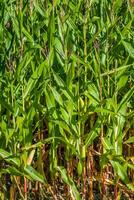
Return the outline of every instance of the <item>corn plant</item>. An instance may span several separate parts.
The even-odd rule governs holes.
[[[134,166],[133,152],[134,136],[134,76],[133,19],[133,10],[134,2],[129,0],[116,0],[112,1],[100,0],[28,0],[0,0],[0,90],[0,109],[1,113],[0,120],[0,195],[1,199],[54,199],[89,200],[100,199],[134,199],[134,178],[133,174]]]

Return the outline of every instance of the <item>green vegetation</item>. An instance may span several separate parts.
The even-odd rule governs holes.
[[[134,194],[134,91],[134,34],[133,30],[134,24],[133,11],[134,1],[124,0],[22,0],[0,0],[0,113],[0,198],[13,200],[22,199],[53,199],[57,200],[64,199],[76,200],[111,199],[134,199]]]

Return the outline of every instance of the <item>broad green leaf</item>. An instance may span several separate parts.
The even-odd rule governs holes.
[[[30,92],[34,89],[35,85],[42,74],[44,66],[45,66],[45,62],[42,62],[34,72],[30,78],[27,84],[27,86],[24,92],[23,96],[24,100],[26,98],[29,93],[30,95]]]
[[[134,136],[130,137],[124,142],[126,144],[130,143],[134,143]]]
[[[119,102],[118,110],[119,112],[121,108],[128,103],[128,102],[132,96],[134,92],[134,85],[123,97],[120,103]]]
[[[124,46],[126,50],[133,59],[134,57],[134,48],[130,45],[132,44],[125,41],[122,41],[122,43]]]
[[[127,184],[129,183],[129,181],[127,173],[127,168],[124,168],[126,167],[117,162],[113,161],[111,161],[111,163],[114,169],[116,174],[120,177],[123,182]]]
[[[126,84],[128,80],[128,76],[126,75],[124,75],[120,77],[118,83],[117,84],[118,90],[119,90],[126,85]]]
[[[53,87],[50,87],[51,90],[55,99],[57,102],[58,103],[62,106],[63,105],[63,101],[61,96],[57,90]]]
[[[100,125],[97,121],[94,127],[93,127],[91,131],[87,134],[85,141],[85,146],[87,147],[92,144],[95,138],[99,136],[100,129],[99,125]]]
[[[17,166],[20,166],[20,161],[18,157],[13,155],[12,154],[8,152],[3,149],[0,149],[0,157],[2,158],[9,163],[11,163]]]
[[[24,172],[29,175],[32,179],[32,180],[41,182],[42,183],[46,183],[45,177],[44,177],[33,168],[32,166],[28,165],[24,167]]]
[[[79,193],[72,179],[69,177],[68,176],[65,168],[58,166],[57,169],[60,173],[61,175],[61,177],[65,183],[69,185],[72,191],[73,195],[75,199],[80,200],[81,198]]]

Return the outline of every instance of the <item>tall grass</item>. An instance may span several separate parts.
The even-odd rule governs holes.
[[[108,1],[104,0],[52,0],[0,0],[0,7],[0,96],[0,167],[0,193],[1,199],[67,199],[91,199],[133,199],[134,183],[133,171],[134,167],[133,151],[134,137],[134,72],[133,23],[133,1],[125,0]]]

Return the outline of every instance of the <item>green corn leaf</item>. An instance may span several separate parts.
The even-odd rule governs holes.
[[[134,186],[132,184],[132,182],[131,184],[127,174],[127,168],[126,167],[121,165],[120,163],[111,161],[111,163],[115,171],[115,172],[120,178],[128,187],[129,188],[134,191]]]
[[[116,174],[117,172],[117,174],[121,179],[121,180],[127,184],[129,183],[129,181],[127,173],[127,168],[126,168],[119,163],[114,161],[115,162],[111,161],[113,167],[115,171]]]
[[[124,142],[125,144],[134,143],[134,136],[130,137],[128,138],[130,139],[128,139]]]
[[[18,157],[14,156],[10,153],[4,150],[5,149],[0,149],[0,157],[9,163],[11,163],[17,166],[20,166],[20,161]]]
[[[62,106],[63,106],[63,101],[61,96],[57,90],[53,87],[50,87],[51,90],[55,99],[57,102],[58,103]]]
[[[34,41],[32,37],[27,31],[24,27],[22,27],[22,31],[26,37],[30,42],[34,44]]]
[[[131,45],[131,44],[125,41],[122,41],[122,43],[126,50],[133,59],[134,57],[134,49]]]
[[[91,143],[92,145],[92,143],[97,136],[98,136],[100,131],[100,127],[98,126],[100,126],[99,122],[97,122],[94,127],[87,135],[85,141],[85,146],[88,147]]]
[[[24,167],[24,173],[25,173],[32,178],[32,180],[41,182],[42,183],[46,183],[45,177],[44,177],[33,168],[32,166],[28,165]]]
[[[20,176],[23,177],[25,175],[21,172],[19,172],[21,171],[14,167],[9,167],[6,169],[6,173],[7,172],[12,175],[16,176]]]
[[[125,86],[128,80],[128,76],[126,75],[124,75],[120,77],[118,83],[117,84],[118,90],[119,90]]]
[[[119,104],[118,109],[119,112],[121,108],[126,105],[132,96],[134,92],[134,85],[124,96]]]
[[[65,168],[61,167],[58,166],[57,169],[60,173],[63,180],[67,185],[69,185],[72,191],[74,198],[80,200],[81,198],[79,193],[73,181],[70,177],[67,176],[67,173]]]
[[[30,92],[34,89],[35,85],[42,74],[45,63],[46,62],[42,62],[34,72],[30,78],[27,84],[26,90],[24,92],[23,98],[25,99]]]

